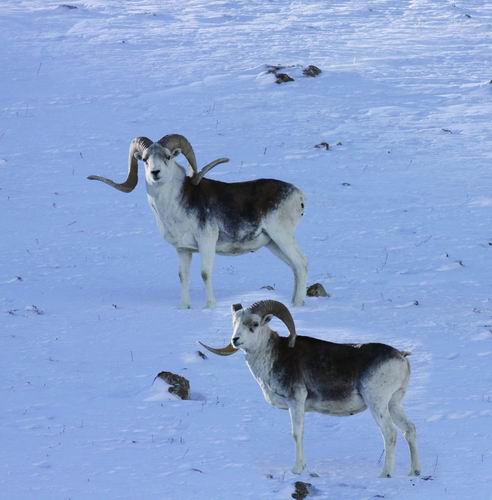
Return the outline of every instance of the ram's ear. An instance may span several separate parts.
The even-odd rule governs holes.
[[[233,329],[238,321],[238,317],[242,315],[243,308],[241,304],[233,304],[231,307],[231,316]]]
[[[141,161],[142,159],[142,155],[140,151],[136,151],[133,156],[134,156],[134,158]]]
[[[261,325],[262,326],[270,322],[273,316],[272,314],[267,314],[262,318],[260,323]]]
[[[242,308],[244,307],[240,304],[233,304],[231,307],[231,311],[233,315],[240,310],[244,309]]]

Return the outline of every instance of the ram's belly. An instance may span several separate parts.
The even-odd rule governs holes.
[[[220,234],[216,249],[216,253],[222,255],[237,255],[255,251],[269,243],[270,239],[265,233],[261,232],[246,234],[244,236],[234,240],[223,234]]]
[[[322,400],[310,398],[306,401],[306,411],[309,411],[338,416],[349,416],[364,411],[367,407],[363,399],[358,393],[355,391],[345,398],[340,400]]]

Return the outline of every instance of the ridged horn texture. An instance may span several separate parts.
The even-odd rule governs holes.
[[[230,342],[226,347],[220,348],[215,348],[208,346],[205,344],[199,341],[200,345],[201,345],[206,349],[215,354],[222,356],[228,356],[233,354],[237,352],[238,351]]]
[[[132,192],[138,183],[138,161],[135,157],[136,151],[140,154],[151,145],[154,143],[146,137],[136,137],[131,141],[129,150],[128,165],[128,175],[126,181],[123,183],[116,183],[108,178],[92,175],[87,177],[88,179],[101,181],[123,192]]]
[[[190,142],[183,136],[178,134],[170,134],[161,138],[158,142],[161,146],[165,147],[171,151],[176,148],[180,148],[183,154],[186,158],[193,171],[193,175],[191,181],[194,186],[198,185],[204,176],[213,168],[219,164],[228,162],[229,158],[219,158],[209,163],[202,168],[199,173],[198,170],[195,154]]]
[[[192,181],[193,185],[198,185],[202,179],[205,175],[207,173],[213,168],[219,164],[229,162],[229,158],[219,158],[209,163],[202,168],[200,172],[193,176]]]
[[[161,146],[165,147],[171,151],[177,148],[180,148],[183,155],[185,156],[193,171],[193,177],[198,174],[197,164],[195,154],[193,149],[190,143],[184,136],[177,134],[168,134],[170,135],[163,136],[158,142]]]
[[[281,320],[287,327],[289,331],[289,347],[294,347],[296,338],[296,332],[294,320],[290,312],[286,306],[278,301],[270,300],[264,300],[256,303],[249,307],[250,312],[258,315],[262,318],[269,314],[271,314]]]

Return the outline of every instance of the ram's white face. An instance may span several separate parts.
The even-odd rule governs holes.
[[[247,310],[242,309],[236,310],[232,309],[232,316],[233,331],[231,343],[234,347],[246,351],[253,351],[261,347],[266,342],[267,338],[263,327],[271,320],[272,316],[269,314],[262,318],[258,314],[253,314]]]
[[[172,171],[172,167],[175,166],[175,159],[181,152],[181,148],[176,148],[171,151],[167,148],[160,145],[160,144],[155,143],[145,149],[141,155],[139,153],[135,153],[136,158],[143,161],[145,166],[145,177],[148,184],[150,185],[169,181],[173,174]]]

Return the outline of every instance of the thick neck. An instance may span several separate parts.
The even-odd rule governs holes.
[[[259,333],[262,337],[262,341],[258,343],[257,349],[247,351],[245,355],[245,359],[252,372],[256,375],[261,376],[261,372],[264,368],[266,363],[270,362],[273,345],[276,341],[277,334],[265,326],[266,331]]]

